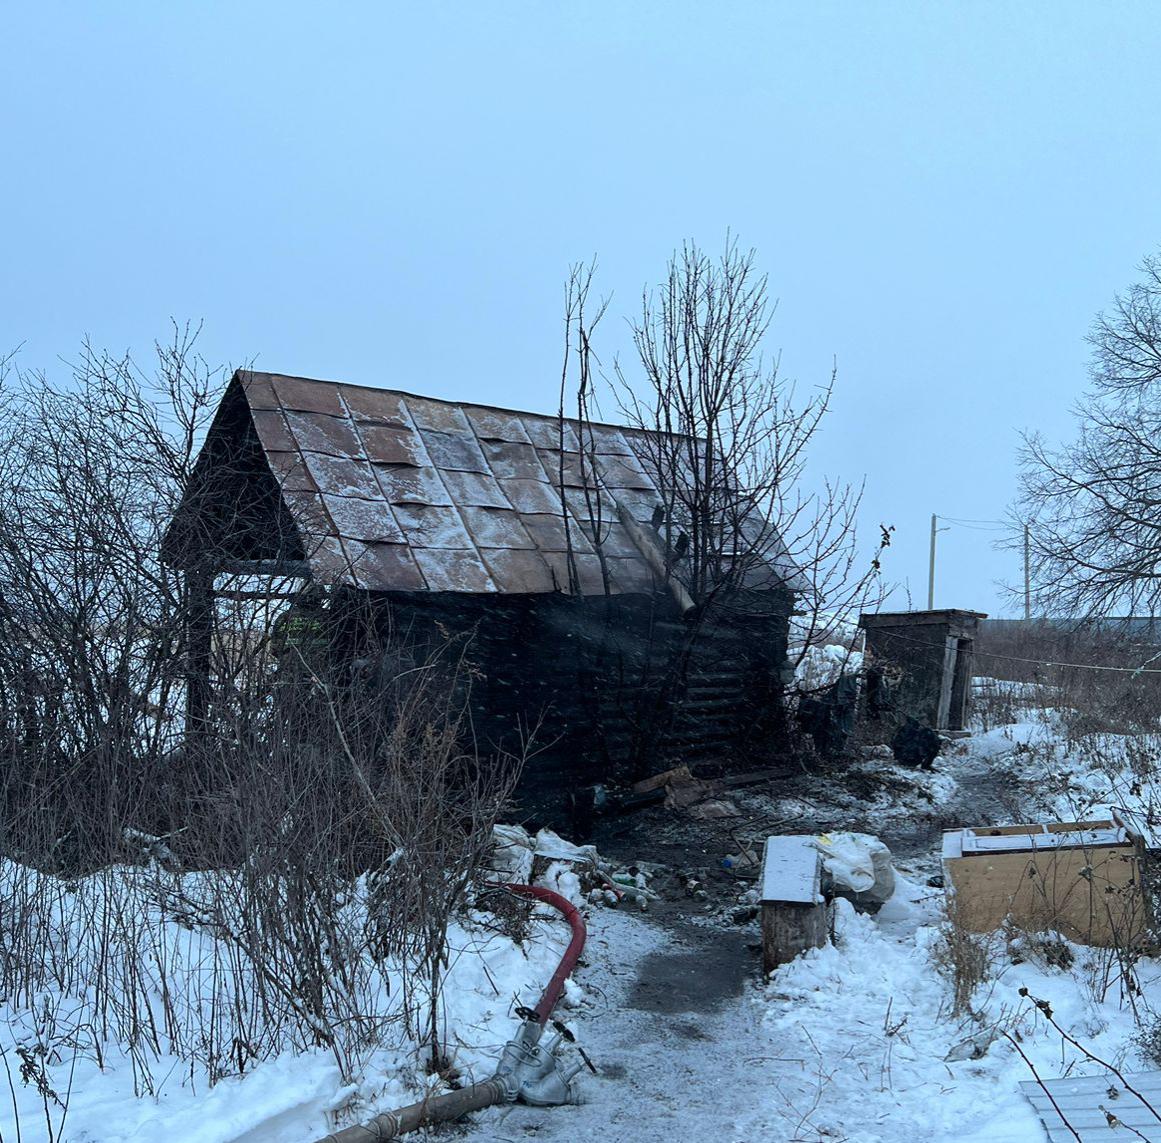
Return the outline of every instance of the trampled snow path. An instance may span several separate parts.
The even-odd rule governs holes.
[[[671,940],[691,940],[688,927],[672,933],[640,915],[599,911],[592,916],[587,966],[577,974],[588,999],[566,1018],[602,1075],[581,1074],[579,1105],[552,1109],[508,1107],[487,1110],[476,1118],[467,1137],[504,1143],[528,1140],[600,1140],[606,1143],[672,1143],[679,1139],[732,1143],[894,1143],[901,1139],[966,1143],[1040,1143],[1046,1136],[1018,1085],[1031,1074],[1013,1045],[1001,1036],[986,1044],[982,1058],[944,1062],[950,1050],[997,1023],[1014,1033],[1043,1076],[1101,1073],[1100,1068],[1077,1056],[1018,993],[1021,986],[1050,1001],[1060,1024],[1105,1057],[1136,1065],[1131,1017],[1110,999],[1098,1004],[1083,986],[1083,949],[1072,973],[1028,961],[1016,966],[1003,959],[976,1004],[987,1015],[981,1024],[949,1017],[950,989],[931,959],[940,920],[940,893],[901,879],[900,891],[876,918],[857,915],[840,901],[837,943],[782,967],[766,985],[758,981],[758,953],[730,996],[717,973],[706,970],[707,996],[677,980],[669,1006],[640,989],[636,970],[660,963],[681,964],[683,952],[709,966],[719,939],[736,966],[738,934],[707,928],[699,947],[673,950]]]
[[[670,929],[636,913],[603,910],[592,915],[585,967],[577,976],[588,997],[577,1011],[561,1013],[601,1074],[584,1071],[578,1079],[581,1104],[544,1110],[513,1105],[483,1113],[470,1137],[500,1141],[525,1139],[639,1141],[697,1138],[712,1129],[715,1139],[750,1139],[754,1136],[730,1134],[730,1125],[741,1118],[752,1101],[746,1057],[753,1054],[760,1014],[749,1001],[757,992],[758,953],[749,952],[749,974],[741,964],[743,948],[739,934],[686,926]],[[710,965],[716,942],[724,942],[732,983]],[[698,988],[703,972],[707,979],[705,989]]]

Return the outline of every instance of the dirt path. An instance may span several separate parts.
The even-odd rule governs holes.
[[[578,1079],[579,1105],[542,1110],[518,1105],[482,1112],[467,1137],[504,1143],[520,1140],[600,1140],[604,1143],[672,1143],[677,1139],[713,1139],[718,1143],[753,1143],[753,1125],[735,1132],[734,1125],[752,1116],[752,1097],[747,1090],[747,1057],[752,1054],[759,962],[752,933],[711,928],[671,915],[662,920],[627,912],[601,911],[593,917],[586,963],[576,977],[589,996],[582,1008],[563,1015],[597,1069],[596,1076],[585,1070]]]

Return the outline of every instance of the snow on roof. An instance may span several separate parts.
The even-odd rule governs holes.
[[[1076,1076],[1044,1080],[1043,1086],[1035,1080],[1021,1081],[1020,1088],[1039,1116],[1052,1143],[1074,1143],[1078,1136],[1088,1143],[1136,1138],[1161,1143],[1161,1124],[1154,1109],[1161,1107],[1161,1071],[1126,1074],[1124,1084],[1112,1073],[1083,1077]]]
[[[656,534],[649,524],[666,499],[649,465],[644,431],[604,424],[584,423],[582,452],[579,423],[570,419],[423,397],[404,392],[239,370],[231,387],[241,389],[265,457],[300,533],[317,545],[308,555],[313,574],[325,582],[344,582],[372,590],[423,590],[480,593],[527,593],[571,590],[570,551],[579,595],[606,593],[592,520],[600,519],[600,547],[613,593],[650,592],[665,558],[659,536],[657,552],[644,551]],[[768,543],[744,585],[760,589],[788,582],[798,574],[779,539]]]
[[[987,853],[1001,853],[1116,845],[1123,844],[1128,840],[1128,832],[1114,821],[1101,821],[1056,823],[1034,823],[1000,827],[970,827],[943,833],[942,858],[953,859]]]

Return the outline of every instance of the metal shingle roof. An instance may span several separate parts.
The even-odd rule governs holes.
[[[620,510],[646,525],[664,498],[648,470],[648,449],[632,441],[642,433],[609,425],[584,426],[587,448],[582,456],[576,423],[549,416],[432,399],[399,392],[265,373],[241,372],[237,375],[267,460],[301,532],[317,545],[308,558],[317,577],[370,589],[520,593],[569,589],[567,550],[572,545],[581,594],[603,594],[604,588],[585,491],[594,502],[600,487],[603,544],[613,592],[649,591],[654,579],[648,560],[617,516]]]

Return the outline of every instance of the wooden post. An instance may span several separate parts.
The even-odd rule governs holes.
[[[955,677],[958,653],[958,639],[954,636],[945,635],[941,674],[939,682],[939,695],[934,729],[941,731],[947,729],[950,724],[950,713],[953,682]]]
[[[210,697],[210,673],[213,627],[213,590],[214,572],[212,567],[202,564],[186,570],[186,678],[187,688],[186,735],[195,734],[204,729],[208,717]]]

